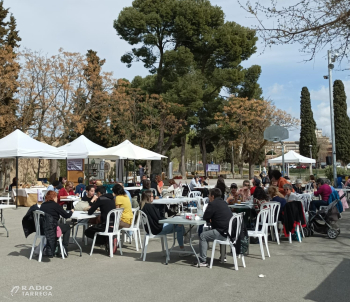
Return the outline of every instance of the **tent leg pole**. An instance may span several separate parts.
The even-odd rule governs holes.
[[[68,158],[66,158],[66,178],[68,182]]]
[[[136,164],[134,159],[134,182],[136,186],[136,179],[135,181],[136,171]]]
[[[87,177],[88,175],[87,179],[88,177],[87,181],[87,185],[89,185],[89,180],[90,176],[89,172],[90,172],[89,157],[88,159],[88,166]]]
[[[19,183],[18,176],[18,155],[16,158],[16,181],[17,179],[16,186],[16,210],[18,207],[18,181]]]

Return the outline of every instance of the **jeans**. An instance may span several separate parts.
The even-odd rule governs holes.
[[[70,226],[67,224],[60,224],[57,226],[59,226],[62,232],[63,236],[62,240],[63,245],[68,252],[69,239],[70,237]]]
[[[208,241],[214,241],[215,239],[219,240],[224,241],[228,239],[223,236],[215,229],[207,231],[201,233],[200,237],[199,248],[199,257],[201,261],[202,262],[206,262],[208,245]],[[220,245],[220,251],[221,255],[225,254],[226,252],[226,245]]]
[[[316,212],[316,209],[319,209],[321,205],[322,206],[328,206],[328,202],[327,201],[319,200],[312,200],[310,204],[309,210],[312,211]]]
[[[175,225],[164,223],[162,231],[156,235],[164,235],[173,233],[175,231],[177,234],[177,240],[180,247],[182,247],[184,246],[184,242],[183,238],[184,234],[184,227],[181,225]]]

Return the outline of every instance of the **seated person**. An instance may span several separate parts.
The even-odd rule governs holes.
[[[224,199],[225,199],[225,194],[228,188],[226,186],[225,181],[222,175],[221,174],[218,178],[217,183],[215,187],[216,188],[220,189],[220,190],[222,194],[221,198]]]
[[[81,201],[76,204],[74,208],[77,211],[88,211],[90,206],[92,206],[93,202],[97,200],[98,198],[99,197],[95,195],[95,189],[93,185],[90,185],[86,187],[86,194],[82,197]]]
[[[209,184],[209,177],[205,176],[204,177],[202,181],[202,185],[204,186],[208,186]]]
[[[142,189],[140,191],[141,194],[146,191],[149,191],[151,188],[151,181],[146,179],[147,180],[143,180],[142,187]],[[156,198],[156,194],[154,193],[153,192],[154,198]]]
[[[280,205],[280,210],[278,219],[279,221],[283,221],[283,211],[285,206],[287,202],[283,195],[281,194],[276,186],[270,186],[268,189],[268,193],[271,199],[270,200],[270,201],[279,202],[281,206]]]
[[[177,188],[179,187],[177,183],[176,183],[174,179],[170,179],[169,182],[169,186],[167,190],[169,191],[173,191]]]
[[[81,196],[84,190],[86,190],[86,187],[84,183],[83,185],[83,178],[81,177],[78,178],[78,183],[80,183],[76,186],[75,190],[75,194],[79,196]]]
[[[262,187],[258,186],[257,186],[254,192],[253,197],[253,201],[254,207],[256,211],[260,211],[260,209],[261,205],[269,201],[268,198],[268,197],[265,191]]]
[[[250,194],[253,195],[255,191],[256,188],[259,187],[260,187],[261,181],[256,177],[255,176],[252,180],[252,187],[250,189]]]
[[[59,190],[58,197],[58,204],[62,206],[63,204],[67,204],[69,203],[66,201],[62,201],[59,199],[65,199],[69,196],[75,195],[73,189],[73,182],[69,181],[67,183],[66,181],[65,187]],[[70,205],[72,204],[70,203],[68,204]]]
[[[335,188],[331,185],[331,183],[329,179],[325,179],[324,182],[325,184],[329,185],[332,191],[332,194],[335,190],[336,192]]]
[[[156,177],[157,185],[157,189],[160,194],[162,193],[164,184],[160,175],[157,175]]]
[[[193,188],[200,187],[201,187],[201,184],[199,182],[199,178],[196,174],[191,181],[189,185],[190,190],[192,191],[195,189]]]
[[[290,184],[290,183],[286,178],[282,177],[282,175],[280,171],[278,170],[273,170],[268,174],[271,175],[270,180],[271,180],[271,184],[278,187],[281,194],[283,195],[287,194],[286,193],[283,186],[286,184]],[[292,187],[292,192],[294,191]]]
[[[100,225],[92,226],[85,230],[85,235],[89,238],[93,239],[96,232],[104,232],[106,227],[106,222],[108,213],[112,210],[116,208],[113,194],[106,193],[106,187],[101,186],[96,189],[96,193],[98,198],[97,200],[93,202],[92,206],[88,209],[88,215],[92,215],[99,208],[101,213],[100,218]],[[108,237],[104,236],[97,236],[95,243],[99,245],[106,244],[106,249],[108,252]],[[110,215],[110,226],[109,231],[112,232],[113,230],[114,215]],[[115,253],[117,246],[117,241],[114,237],[113,244],[113,253]]]
[[[209,203],[203,216],[203,218],[206,222],[211,224],[212,228],[211,230],[205,231],[200,234],[199,243],[199,257],[200,263],[194,263],[194,266],[204,267],[208,266],[207,259],[207,255],[208,241],[214,241],[215,239],[223,241],[227,239],[230,219],[232,218],[232,213],[226,202],[221,198],[222,194],[221,190],[217,188],[209,190]],[[225,254],[226,246],[222,244],[220,247],[221,255]]]
[[[117,184],[112,188],[113,194],[115,197],[115,202],[116,208],[124,208],[121,218],[119,226],[120,230],[122,228],[129,228],[131,225],[133,219],[133,215],[130,201],[128,197],[125,192],[124,188],[119,184]]]
[[[57,188],[58,184],[59,186],[59,182],[60,181],[56,180],[54,182],[47,187],[47,191],[55,191],[57,194],[59,191]]]
[[[284,196],[287,202],[295,201],[299,200],[299,199],[295,193],[293,193],[293,189],[292,185],[288,183],[289,184],[284,184],[283,187],[285,195]]]
[[[241,197],[237,191],[238,188],[236,183],[232,183],[230,187],[231,192],[230,193],[229,197],[227,198],[226,202],[231,205],[232,204],[233,204],[237,203],[239,198],[241,199]]]
[[[310,211],[312,211],[316,212],[316,209],[319,209],[321,205],[322,206],[328,206],[328,201],[329,197],[332,193],[332,191],[331,187],[327,184],[325,184],[324,180],[320,178],[316,180],[317,191],[314,192],[315,197],[320,196],[322,200],[312,200],[309,207]]]
[[[311,189],[312,189],[316,190],[317,188],[315,179],[314,175],[310,175],[310,179],[309,184],[311,184]]]
[[[10,184],[9,188],[9,192],[13,190],[13,189],[17,187],[17,179],[18,178],[14,177],[11,184]]]
[[[127,195],[129,199],[131,204],[132,204],[132,198],[130,192],[127,190],[125,190],[124,185],[124,183],[122,182],[118,182],[118,184],[122,186],[126,195]]]
[[[67,178],[65,177],[59,177],[59,183],[56,188],[56,189],[60,190],[60,189],[64,188],[67,181]]]
[[[142,193],[140,208],[146,215],[153,235],[160,235],[171,234],[175,232],[177,233],[177,239],[180,249],[181,250],[185,251],[183,238],[184,234],[184,228],[182,225],[164,224],[159,224],[159,220],[163,219],[160,214],[159,209],[154,205],[152,203],[154,199],[152,192],[149,190]],[[148,234],[149,230],[145,224],[145,230]]]
[[[301,179],[297,179],[294,185],[293,184],[293,188],[295,192],[295,193],[302,194],[304,189],[302,187],[302,181]]]
[[[56,223],[60,228],[62,232],[63,236],[63,246],[65,249],[68,257],[68,249],[70,234],[70,228],[69,224],[58,224],[60,217],[61,216],[66,219],[71,217],[74,211],[75,210],[72,210],[68,212],[63,209],[58,203],[57,205],[58,198],[57,193],[53,191],[48,191],[45,197],[45,201],[41,206],[39,210],[51,215]]]
[[[238,193],[242,198],[242,202],[244,202],[250,199],[251,196],[250,191],[250,184],[249,180],[244,180],[243,183],[243,187],[239,189]]]

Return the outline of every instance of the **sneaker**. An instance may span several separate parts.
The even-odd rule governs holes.
[[[113,255],[117,250],[117,245],[118,241],[117,243],[117,238],[114,238],[113,241]]]
[[[193,265],[195,267],[208,267],[208,263],[206,262],[201,262],[197,263],[199,262],[194,262]]]
[[[221,256],[219,259],[220,263],[226,263],[227,261],[227,259],[225,255],[223,262],[221,260]]]

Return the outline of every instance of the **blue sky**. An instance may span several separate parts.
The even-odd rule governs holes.
[[[119,39],[113,27],[113,20],[117,18],[123,7],[131,5],[132,0],[62,0],[58,1],[36,0],[4,0],[5,7],[9,7],[17,20],[23,47],[41,51],[50,55],[57,53],[58,49],[62,47],[68,51],[85,53],[89,49],[96,50],[101,58],[106,58],[105,71],[113,71],[115,77],[131,79],[137,75],[144,76],[148,74],[140,62],[128,68],[120,62],[120,57],[131,48],[127,43]],[[318,127],[323,129],[324,134],[330,134],[328,81],[323,79],[323,75],[327,74],[326,49],[310,62],[304,63],[305,54],[299,52],[300,45],[285,45],[263,50],[262,42],[258,42],[258,52],[242,65],[246,67],[255,64],[262,65],[262,74],[259,82],[262,87],[264,97],[273,100],[277,107],[287,111],[295,117],[299,117],[301,87],[307,86],[311,93],[313,113]],[[240,8],[236,0],[211,0],[212,4],[223,7],[227,21],[234,21],[244,26],[251,26],[256,22],[244,10]],[[350,95],[350,71],[334,71],[334,79],[343,80],[346,88],[347,95]],[[299,129],[290,133],[290,140],[299,140]],[[349,68],[347,61],[340,66],[336,66],[336,69],[342,69]],[[268,2],[263,0],[259,2]]]

